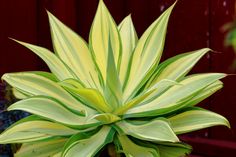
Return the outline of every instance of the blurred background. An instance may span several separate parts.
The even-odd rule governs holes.
[[[8,39],[9,37],[35,44],[48,48],[52,50],[48,21],[45,9],[49,10],[53,14],[87,40],[90,28],[96,9],[99,0],[0,0],[0,76],[5,73],[10,72],[39,70],[48,71],[46,65],[35,55],[27,49]],[[236,12],[235,8],[236,4],[236,0],[179,0],[170,18],[167,35],[164,53],[162,60],[178,54],[206,47],[213,49],[215,51],[205,55],[192,71],[193,73],[200,72],[222,72],[231,74],[235,74],[236,70]],[[194,150],[194,156],[205,157],[235,157],[236,151],[236,76],[232,75],[224,79],[224,88],[208,99],[199,105],[223,115],[230,121],[232,128],[231,130],[224,127],[214,127],[182,136],[182,140],[192,145]],[[107,5],[117,24],[126,16],[131,13],[138,35],[141,36],[145,29],[168,7],[176,0],[104,0]],[[10,95],[4,84],[0,84],[0,132],[11,123],[24,116],[22,112],[7,113],[3,111],[9,103],[15,101]],[[0,157],[10,157],[11,146],[0,146]]]

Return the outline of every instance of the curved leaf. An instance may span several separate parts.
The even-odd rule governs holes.
[[[166,88],[171,86],[174,85],[178,85],[178,83],[170,80],[163,79],[163,80],[157,83],[156,85],[149,89],[144,91],[140,94],[126,103],[121,107],[117,109],[114,113],[119,115],[123,115],[125,112],[133,107],[138,105],[145,104],[153,100],[161,94]]]
[[[120,23],[118,27],[120,35],[122,46],[122,54],[120,68],[119,73],[119,77],[122,85],[125,86],[130,68],[130,61],[133,55],[133,51],[138,41],[138,37],[133,24],[132,20],[131,15],[129,15]]]
[[[13,40],[22,45],[26,47],[31,50],[43,60],[48,66],[51,71],[59,80],[63,80],[69,78],[76,78],[75,76],[67,66],[54,54],[47,49],[39,46],[37,46],[20,41],[13,39]]]
[[[12,88],[12,94],[13,94],[15,98],[20,99],[25,99],[29,97],[29,95],[28,95],[23,92],[22,92],[19,90],[15,88]]]
[[[135,157],[160,157],[158,150],[153,148],[145,147],[141,146],[136,144],[126,136],[124,135],[118,135],[119,142],[120,142],[124,152],[126,156]]]
[[[111,142],[112,142],[115,131],[110,127],[106,126],[103,126],[100,131],[91,136],[88,136],[79,134],[72,136],[66,144],[63,152],[62,157],[72,157],[76,156],[89,157],[93,157],[102,147]]]
[[[24,111],[43,117],[52,121],[54,121],[67,125],[73,126],[79,128],[86,128],[90,126],[94,126],[99,125],[99,121],[91,120],[90,117],[82,117],[75,114],[71,112],[58,102],[54,100],[47,97],[37,96],[39,97],[34,97],[16,102],[7,109],[9,111],[16,110],[20,110]]]
[[[218,80],[217,81],[213,83],[205,88],[195,96],[187,102],[186,102],[185,106],[193,106],[197,104],[203,100],[207,98],[219,90],[223,87],[223,82],[222,82]]]
[[[202,110],[198,108],[193,108],[189,110],[176,115],[177,116],[170,117],[169,120],[172,128],[176,134],[181,134],[194,131],[213,126],[220,125],[224,125],[230,128],[230,125],[227,119],[220,115],[206,110]]]
[[[14,156],[17,157],[39,157],[52,156],[56,154],[62,150],[63,146],[68,139],[66,138],[58,138],[60,139],[55,139],[39,142],[30,143],[26,143],[21,146],[20,150],[15,153]]]
[[[226,74],[220,73],[208,73],[210,74],[205,74],[191,75],[180,82],[178,82],[182,85],[177,85],[172,87],[169,89],[164,93],[149,103],[138,106],[135,107],[127,111],[125,116],[128,117],[141,117],[154,116],[166,114],[177,110],[181,108],[186,107],[187,103],[186,102],[190,100],[205,88],[216,81],[226,76]]]
[[[96,119],[104,124],[110,124],[117,121],[121,120],[121,118],[114,114],[110,113],[101,113],[103,114],[98,114],[92,117],[92,118]]]
[[[109,50],[108,43],[110,37],[111,43],[111,47],[113,51],[113,53],[115,64],[117,69],[119,69],[121,53],[122,52],[120,39],[118,30],[116,25],[113,19],[105,5],[103,1],[101,0],[100,0],[96,14],[90,31],[89,43],[91,51],[93,52],[94,58],[100,70],[103,80],[106,80],[107,76],[107,69],[108,65],[107,64]]]
[[[65,105],[65,107],[66,107],[75,112],[79,114],[83,114],[86,113],[91,114],[96,113],[95,111],[79,102],[55,82],[52,81],[44,77],[35,74],[24,72],[22,73],[18,73],[4,74],[2,78],[4,80],[12,86],[25,92],[36,96],[46,96],[51,97],[59,101]]]
[[[160,154],[161,157],[180,157],[184,156],[183,157],[191,153],[192,149],[192,147],[186,144],[180,143],[164,143],[166,144],[158,145],[157,146],[159,150]]]
[[[177,86],[181,86],[183,84],[178,83],[178,82],[166,79],[164,79],[160,81],[151,87],[151,88],[144,90],[144,92],[153,91],[147,98],[140,103],[139,104],[139,105],[146,104],[154,100],[162,94],[169,88],[175,85]]]
[[[211,50],[208,48],[205,48],[191,52],[186,53],[175,56],[165,61],[159,65],[155,73],[149,81],[146,86],[147,89],[163,79],[177,80],[178,81],[179,80],[186,75],[199,60],[201,58],[208,52]]]
[[[57,77],[52,73],[47,72],[43,71],[27,71],[27,73],[30,73],[38,75],[46,78],[54,82],[58,82],[59,81]]]
[[[61,22],[54,16],[49,12],[48,13],[48,14],[50,25],[53,44],[54,49],[56,53],[71,69],[86,87],[96,88],[100,90],[101,90],[101,88],[95,64],[93,61],[92,56],[89,50],[85,41],[79,36],[69,28],[66,26]]]
[[[127,83],[124,89],[124,100],[129,99],[129,98],[134,96],[136,92],[140,89],[149,78],[155,70],[160,60],[164,46],[168,20],[172,10],[175,4],[174,4],[166,10],[158,19],[154,21],[150,27],[146,30],[138,42],[133,55],[131,64],[130,69],[129,77],[128,78]]]
[[[100,92],[95,89],[80,87],[76,87],[72,85],[75,85],[68,82],[67,83],[63,82],[60,82],[59,84],[64,87],[67,91],[71,93],[80,100],[84,102],[84,103],[92,108],[95,108],[97,111],[102,112],[111,112],[112,110],[103,97],[103,96]]]
[[[16,88],[12,88],[12,92],[14,96],[18,99],[25,99],[30,97],[34,95],[25,92],[21,90]],[[37,75],[42,76],[51,80],[55,82],[59,81],[58,80],[54,74],[48,72],[40,71],[31,71],[26,73],[32,73]]]
[[[23,119],[23,121],[21,121],[15,124],[9,128],[0,135],[0,143],[2,144],[15,143],[21,143],[32,142],[50,138],[50,137],[57,136],[67,136],[72,135],[78,132],[78,131],[67,127],[60,124],[55,123],[43,120],[38,119],[40,120],[35,119],[31,120]]]
[[[149,91],[141,95],[136,97],[125,104],[119,108],[114,111],[114,114],[121,115],[122,115],[128,110],[138,104],[145,100],[146,98],[154,92],[154,90],[150,90],[152,91]]]
[[[109,35],[108,42],[108,50],[107,67],[107,73],[106,82],[105,86],[104,95],[106,99],[106,100],[112,109],[115,110],[121,105],[122,99],[122,86],[121,86],[119,78],[117,69],[115,64],[113,52],[111,40],[110,36]]]
[[[79,88],[85,88],[82,83],[81,84],[78,80],[71,78],[64,80],[60,82],[57,82],[62,86],[68,87]]]
[[[115,124],[117,129],[122,133],[132,136],[139,139],[148,141],[157,142],[177,142],[179,141],[178,138],[172,130],[168,123],[164,120],[158,119],[154,119],[156,120],[153,120],[144,124],[137,124],[131,123],[127,121],[122,121],[118,122]]]

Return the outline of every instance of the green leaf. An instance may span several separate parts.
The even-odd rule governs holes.
[[[153,73],[158,65],[159,62],[161,57],[164,46],[168,20],[172,10],[175,4],[174,4],[166,10],[158,19],[154,21],[150,27],[146,30],[138,42],[133,55],[131,64],[130,69],[130,71],[126,86],[125,85],[124,96],[124,100],[126,100],[134,96],[136,92],[140,89]]]
[[[181,134],[205,128],[218,125],[222,125],[226,126],[230,128],[230,125],[227,119],[220,115],[206,110],[202,110],[197,108],[191,108],[190,110],[186,111],[169,118],[170,123],[172,128],[176,134]]]
[[[12,94],[13,94],[15,98],[20,99],[24,99],[28,97],[30,97],[26,94],[25,94],[19,90],[15,89],[17,88],[12,88]]]
[[[178,82],[166,79],[164,79],[160,81],[154,85],[150,88],[143,91],[145,92],[154,91],[151,94],[140,103],[137,105],[140,105],[148,103],[154,100],[166,91],[166,89],[170,88],[170,87],[175,85],[179,86],[183,85],[179,83]]]
[[[69,79],[67,79],[60,82],[57,82],[62,86],[68,87],[79,88],[85,88],[82,83],[81,84],[78,80],[71,78]]]
[[[37,46],[20,41],[13,39],[13,40],[22,45],[26,47],[31,50],[43,60],[48,66],[51,71],[59,80],[63,80],[69,78],[76,78],[75,76],[67,66],[54,54],[47,49],[42,47]]]
[[[138,145],[128,138],[127,136],[123,135],[118,135],[119,142],[120,142],[123,149],[123,153],[124,152],[126,156],[131,157],[160,157],[159,153],[157,149],[149,148],[150,147],[145,147]]]
[[[166,88],[171,86],[174,85],[178,85],[178,83],[174,81],[163,79],[163,80],[157,83],[156,85],[149,89],[144,91],[140,94],[126,103],[121,107],[117,109],[113,114],[122,115],[128,110],[135,106],[143,104],[148,103],[148,102],[153,100],[163,92]]]
[[[113,109],[109,106],[101,93],[95,89],[81,87],[76,87],[76,86],[75,83],[72,84],[67,81],[67,83],[63,82],[58,83],[65,88],[65,89],[76,97],[80,100],[85,104],[95,109],[100,112],[111,112],[112,110]],[[73,86],[74,84],[75,86]]]
[[[122,119],[114,114],[110,113],[101,113],[103,114],[98,114],[93,117],[91,117],[103,123],[104,124],[110,124],[117,121],[121,120]]]
[[[119,71],[120,62],[120,58],[122,54],[121,42],[120,39],[118,30],[116,24],[102,0],[100,0],[98,8],[91,28],[90,33],[89,42],[90,48],[93,54],[93,56],[100,70],[103,80],[106,80],[107,76],[107,69],[108,65],[107,64],[109,50],[108,43],[110,37],[111,43],[111,47],[113,51],[113,54],[116,67]]]
[[[54,82],[58,82],[59,81],[57,77],[52,73],[47,72],[43,71],[27,71],[27,73],[30,73],[38,75],[46,78],[49,79]]]
[[[121,104],[122,100],[122,86],[121,86],[119,78],[114,59],[112,46],[111,43],[110,37],[109,35],[108,42],[108,52],[107,69],[107,75],[105,87],[104,95],[106,99],[106,100],[110,106],[113,110],[113,111],[117,109]]]
[[[179,141],[178,138],[172,130],[167,121],[160,119],[155,119],[151,121],[144,124],[137,124],[126,121],[121,121],[116,123],[115,126],[121,134],[124,134],[132,136],[139,139],[148,141],[157,142],[177,142]]]
[[[157,146],[158,148],[160,153],[160,157],[179,157],[183,156],[183,157],[191,153],[192,147],[186,144],[180,143],[164,143],[166,144],[158,145]]]
[[[125,86],[130,68],[130,62],[133,55],[133,51],[138,41],[138,37],[133,24],[132,20],[131,15],[129,15],[120,23],[118,27],[120,35],[122,46],[122,54],[120,68],[119,73],[119,77],[122,85]]]
[[[116,25],[110,14],[103,1],[101,0],[99,4],[91,30],[90,39],[90,46],[97,64],[100,69],[105,84],[104,95],[106,99],[106,100],[112,109],[115,110],[119,106],[122,101],[122,86],[121,86],[118,74],[120,63],[120,59],[122,52],[121,44],[118,30]]]
[[[16,110],[20,110],[24,111],[43,117],[52,121],[58,122],[67,125],[82,129],[87,127],[99,125],[99,122],[95,120],[90,119],[89,121],[90,117],[82,117],[75,114],[71,112],[67,109],[61,104],[57,101],[47,97],[37,96],[38,97],[34,97],[16,102],[7,109],[9,111]]]
[[[58,138],[60,139],[55,139],[39,142],[30,143],[26,143],[21,146],[20,150],[15,153],[14,156],[17,157],[39,157],[52,156],[60,152],[62,149],[67,139],[68,138]]]
[[[79,36],[69,28],[66,26],[61,22],[54,16],[49,12],[48,13],[48,14],[50,25],[53,44],[54,49],[59,58],[64,61],[64,63],[70,67],[71,69],[86,87],[96,88],[100,90],[101,90],[101,86],[100,84],[97,70],[91,54],[85,41]]]
[[[21,121],[15,124],[3,132],[0,136],[0,143],[2,144],[15,143],[21,143],[32,142],[50,138],[50,137],[57,136],[67,136],[72,135],[78,132],[78,131],[67,127],[63,125],[43,120],[31,119],[27,118],[29,119],[24,119]]]
[[[203,100],[207,98],[219,90],[223,87],[223,82],[222,82],[218,80],[217,81],[211,84],[205,88],[195,96],[187,102],[186,103],[185,107],[186,106],[193,106],[197,104]]]
[[[121,115],[123,115],[126,111],[135,106],[143,101],[150,95],[154,92],[154,90],[150,90],[152,91],[149,91],[139,96],[138,96],[131,100],[127,103],[123,105],[123,106],[119,108],[114,111],[114,114]]]
[[[201,58],[208,52],[211,50],[208,48],[204,48],[202,49],[191,52],[186,53],[178,55],[167,60],[160,64],[157,69],[154,75],[152,76],[153,78],[149,80],[146,86],[147,89],[163,79],[177,80],[177,81],[184,77],[192,68],[199,60]]]
[[[92,157],[101,149],[107,144],[113,141],[114,131],[111,127],[107,126],[103,126],[98,132],[91,136],[78,134],[72,136],[66,144],[63,152],[62,157],[72,157],[77,156],[88,157]]]
[[[206,74],[190,75],[183,80],[179,82],[182,85],[177,85],[170,88],[165,92],[161,95],[149,103],[138,106],[135,107],[127,111],[125,116],[128,117],[141,117],[154,116],[166,114],[175,111],[184,107],[186,107],[187,103],[186,102],[190,100],[199,93],[205,88],[219,79],[220,79],[226,76],[226,74],[220,73],[210,73]]]
[[[34,95],[25,92],[21,90],[16,88],[12,88],[12,92],[14,96],[18,99],[25,99],[32,96]],[[51,80],[55,82],[59,81],[58,80],[54,74],[42,71],[31,71],[27,73],[32,73],[37,75],[42,76]]]
[[[85,114],[83,113],[90,115],[95,113],[97,112],[79,102],[55,82],[52,81],[44,77],[32,73],[22,72],[23,73],[18,73],[4,74],[2,78],[4,80],[12,86],[23,91],[32,95],[39,96],[46,96],[51,97],[59,101],[72,111],[77,113],[80,114]]]

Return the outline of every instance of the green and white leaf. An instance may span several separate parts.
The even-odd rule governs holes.
[[[117,121],[121,120],[122,119],[118,116],[114,114],[110,113],[101,113],[103,114],[98,114],[92,117],[92,118],[97,120],[103,123],[104,124],[110,124]]]
[[[25,99],[32,96],[34,95],[25,92],[19,89],[13,88],[12,87],[12,92],[14,96],[18,99]],[[31,71],[27,73],[32,73],[38,75],[49,79],[55,82],[59,81],[58,80],[54,74],[48,72],[40,71]]]
[[[132,20],[131,15],[129,15],[120,23],[118,27],[122,45],[122,54],[120,66],[119,73],[119,77],[122,85],[125,86],[130,68],[131,59],[133,55],[133,51],[135,48],[138,41],[138,37],[133,24]]]
[[[119,135],[117,136],[122,147],[124,154],[128,157],[160,157],[158,150],[159,149],[157,149],[146,147],[141,146],[136,144],[126,136],[124,135]]]
[[[56,83],[44,77],[35,74],[24,72],[22,73],[18,73],[4,74],[2,78],[4,80],[12,86],[23,91],[36,96],[46,96],[51,97],[59,101],[71,110],[80,114],[87,114],[85,113],[92,114],[97,112],[91,109],[92,108],[87,107],[78,101],[74,98],[67,92],[61,87]]]
[[[37,46],[20,41],[13,39],[13,40],[29,49],[32,51],[42,59],[47,65],[51,71],[59,80],[63,80],[69,78],[76,78],[76,77],[69,67],[64,64],[58,57],[47,49],[39,46]]]
[[[66,144],[64,148],[64,150],[62,154],[62,157],[70,157],[79,156],[88,157],[92,157],[104,146],[109,143],[113,141],[114,131],[111,127],[107,126],[103,126],[98,132],[93,135],[89,137],[86,137],[86,135],[83,135],[77,134],[73,136],[69,140]]]
[[[23,121],[21,121],[15,124],[9,128],[0,135],[0,143],[2,144],[15,143],[21,143],[32,142],[47,139],[51,137],[58,136],[67,136],[72,135],[79,132],[75,130],[60,124],[43,120],[38,119],[40,120],[35,119],[31,120],[32,119],[27,120],[23,119]]]
[[[71,78],[63,80],[59,82],[58,82],[61,86],[66,87],[81,88],[85,88],[82,83],[75,79]]]
[[[155,70],[160,60],[163,51],[166,33],[169,17],[173,8],[175,4],[174,4],[166,10],[158,19],[154,21],[148,29],[143,34],[138,42],[133,55],[128,78],[127,83],[124,89],[124,100],[126,100],[132,97],[136,94],[137,90],[139,90],[149,78]]]
[[[199,103],[203,100],[207,98],[219,90],[223,87],[223,82],[222,82],[218,80],[217,81],[213,83],[205,88],[195,96],[187,102],[186,103],[185,107],[186,106],[193,106]]]
[[[156,119],[154,120],[153,120],[144,124],[136,124],[131,122],[126,121],[122,121],[118,122],[115,124],[117,129],[120,133],[120,134],[124,134],[129,135],[142,140],[156,142],[168,141],[171,142],[177,142],[179,141],[178,138],[172,130],[168,122],[164,120],[160,119]]]
[[[92,51],[94,59],[95,59],[96,63],[100,70],[103,80],[105,81],[107,77],[107,69],[108,65],[107,64],[109,50],[108,43],[110,37],[111,43],[111,47],[113,51],[113,53],[115,64],[117,69],[119,69],[120,63],[120,58],[122,54],[122,51],[120,38],[116,23],[115,22],[109,12],[107,8],[102,0],[100,0],[95,17],[93,23],[91,27],[89,41],[90,50]]]
[[[208,52],[211,50],[208,48],[205,48],[191,52],[186,53],[175,56],[169,59],[168,59],[159,65],[155,73],[152,77],[153,78],[149,80],[146,86],[146,88],[147,88],[151,87],[158,82],[164,79],[177,80],[177,81],[184,77],[192,68],[199,60],[201,58]]]
[[[16,110],[20,110],[28,112],[50,120],[53,121],[67,125],[75,127],[80,129],[87,128],[93,126],[97,126],[101,123],[95,120],[92,120],[91,117],[85,117],[77,115],[71,112],[67,109],[61,104],[57,101],[51,98],[47,97],[37,96],[38,97],[34,97],[19,101],[10,106],[7,110],[9,111]]]
[[[62,82],[58,83],[63,87],[69,92],[87,105],[95,109],[100,112],[111,112],[112,110],[113,109],[109,106],[101,93],[95,89],[90,88],[86,88],[79,86],[79,84],[74,85],[76,84],[74,83],[66,81],[68,82]]]
[[[49,12],[48,13],[48,14],[50,25],[53,44],[54,50],[57,55],[66,65],[70,67],[73,72],[77,77],[86,87],[95,88],[99,89],[101,92],[101,85],[100,85],[98,73],[91,54],[87,45],[85,41],[79,36],[69,28],[66,26],[61,22],[54,16]]]
[[[125,113],[127,118],[128,117],[144,117],[161,115],[173,112],[184,107],[186,107],[186,102],[192,98],[202,90],[219,79],[220,79],[226,76],[225,74],[221,73],[211,73],[207,74],[204,74],[192,75],[186,78],[179,82],[182,85],[177,85],[172,87],[165,92],[161,95],[152,101],[146,104],[143,104],[139,106],[137,106],[129,110]]]
[[[15,98],[20,99],[24,99],[28,97],[30,97],[26,94],[25,94],[19,90],[15,88],[12,88],[12,94],[13,94]]]
[[[144,104],[145,104],[153,100],[158,96],[167,88],[174,85],[180,85],[177,82],[165,79],[163,79],[163,80],[159,82],[154,86],[153,87],[148,89],[149,90],[145,90],[140,94],[126,103],[121,107],[114,112],[115,114],[122,115],[128,110],[137,105]]]
[[[183,156],[183,157],[191,153],[192,149],[192,147],[186,144],[180,143],[164,143],[166,144],[158,145],[157,146],[161,157],[179,157]]]
[[[108,50],[107,67],[107,72],[106,70],[107,75],[106,80],[104,92],[104,96],[106,100],[110,106],[113,110],[113,111],[120,107],[121,106],[122,100],[122,86],[121,86],[118,74],[118,71],[115,64],[114,57],[113,55],[114,51],[112,47],[111,41],[111,37],[109,35],[108,42]],[[110,35],[112,35],[111,33]]]
[[[220,115],[210,111],[204,110],[197,108],[193,108],[189,110],[181,113],[169,118],[170,123],[172,128],[176,134],[181,134],[190,132],[205,128],[214,126],[218,125],[222,125],[226,126],[230,128],[230,125],[227,119],[224,117]]]
[[[47,141],[37,142],[30,143],[26,143],[21,146],[20,150],[15,153],[14,156],[17,157],[39,157],[52,156],[62,151],[62,149],[65,143],[68,139],[66,138],[61,138],[57,139],[52,139]]]

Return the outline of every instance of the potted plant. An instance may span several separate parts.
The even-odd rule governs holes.
[[[132,21],[131,16],[128,16],[117,26],[102,0],[100,0],[98,8],[92,25],[88,44],[79,36],[48,12],[52,38],[55,54],[44,48],[16,40],[20,44],[28,48],[45,61],[52,73],[35,71],[31,72],[7,73],[1,78],[13,87],[15,95],[21,100],[9,106],[8,111],[21,110],[33,114],[15,123],[0,135],[0,144],[17,143],[23,143],[20,149],[14,156],[19,157],[52,157],[84,157],[97,156],[106,145],[110,156],[119,156],[123,155],[131,157],[177,157],[191,153],[191,146],[181,142],[177,135],[216,125],[224,125],[229,127],[229,122],[223,116],[194,106],[223,87],[223,83],[219,80],[227,75],[222,73],[210,73],[186,75],[201,57],[211,49],[206,48],[178,55],[159,64],[163,49],[169,16],[175,4],[170,7],[156,20],[150,26],[138,40]]]

